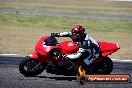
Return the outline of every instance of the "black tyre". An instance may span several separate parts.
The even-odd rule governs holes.
[[[105,57],[104,61],[103,59],[103,63],[104,67],[103,65],[104,69],[104,73],[106,74],[110,74],[112,72],[113,68],[113,62],[109,57]]]
[[[38,63],[40,62],[34,59],[29,58],[31,57],[26,57],[26,58],[22,60],[19,64],[19,69],[20,73],[27,77],[32,77],[40,74],[45,70],[46,66],[45,64]]]
[[[113,64],[112,60],[108,57],[104,57],[104,60],[103,61],[98,63],[99,64],[95,64],[95,65],[92,70],[93,70],[93,74],[110,74],[112,72],[113,68]]]

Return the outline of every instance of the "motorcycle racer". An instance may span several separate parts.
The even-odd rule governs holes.
[[[86,67],[90,64],[96,59],[100,56],[100,49],[98,43],[98,42],[89,35],[85,33],[85,30],[83,26],[79,25],[75,25],[71,30],[71,32],[54,33],[51,33],[51,35],[54,35],[56,37],[72,37],[70,38],[74,41],[72,42],[76,42],[79,47],[79,50],[76,52],[72,54],[62,55],[63,58],[66,58],[74,60],[74,59],[78,59],[78,58],[83,60],[82,68],[86,71],[88,70],[88,67]]]
[[[86,74],[109,74],[112,72],[113,68],[113,61],[108,56],[120,49],[120,45],[116,43],[102,42],[96,42],[92,37],[85,33],[85,29],[81,26],[79,25],[75,25],[70,32],[55,33],[51,33],[51,35],[47,36],[42,36],[37,42],[34,48],[34,51],[32,52],[23,59],[19,64],[19,69],[20,73],[24,75],[26,77],[33,77],[41,74],[45,69],[47,73],[49,73],[59,75],[72,76],[79,75],[77,76],[82,76]],[[70,40],[66,41],[58,42],[58,41],[56,37],[71,37],[73,41]]]

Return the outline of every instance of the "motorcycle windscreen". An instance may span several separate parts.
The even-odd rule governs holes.
[[[119,49],[120,49],[120,48],[119,44],[110,43],[106,42],[99,42],[99,47],[100,45],[101,52],[103,56],[106,56],[110,55],[115,52]]]

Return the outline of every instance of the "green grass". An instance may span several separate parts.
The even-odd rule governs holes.
[[[91,6],[106,7],[123,7],[127,8],[125,7],[131,8],[132,6],[131,7],[132,3],[130,2],[116,2],[112,1],[98,0],[0,0],[0,3],[5,4],[15,4],[24,5],[37,6],[37,5],[41,6],[49,4],[52,5],[58,5],[73,6]]]
[[[131,55],[132,49],[132,45],[131,47],[132,39],[132,20],[126,20],[106,19],[99,19],[87,18],[75,17],[55,16],[51,16],[31,15],[24,15],[8,13],[0,13],[0,53],[10,53],[27,54],[34,50],[34,46],[37,41],[41,36],[48,35],[52,32],[59,32],[70,31],[71,27],[76,24],[78,24],[83,25],[86,29],[86,33],[90,34],[91,35],[98,41],[103,41],[119,43],[121,45],[121,49],[117,52],[111,56],[112,58],[125,59],[132,59],[132,53]],[[65,39],[61,39],[59,40],[63,40]]]

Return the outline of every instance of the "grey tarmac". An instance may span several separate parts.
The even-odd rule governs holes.
[[[23,9],[9,8],[0,8],[0,12],[7,12],[11,13],[26,14],[30,14],[41,15],[56,16],[66,16],[77,17],[81,17],[94,18],[109,19],[119,19],[128,20],[132,20],[132,16],[130,15],[125,16],[127,15],[115,15],[101,14],[87,13],[75,13],[69,12],[55,11],[41,10],[37,10],[27,9]]]
[[[75,76],[70,76],[56,75],[44,72],[40,75],[36,77],[25,77],[21,74],[20,73],[18,69],[18,65],[21,60],[25,58],[25,56],[0,56],[0,88],[130,88],[132,87],[132,83],[128,83],[124,84],[118,83],[114,84],[110,83],[87,83],[83,85],[80,85],[78,84]],[[132,77],[132,63],[130,62],[114,62],[114,69],[112,73],[113,74],[130,74]]]

